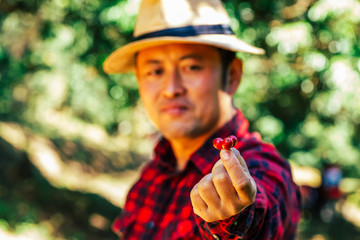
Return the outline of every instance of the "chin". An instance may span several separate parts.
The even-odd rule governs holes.
[[[191,137],[189,133],[182,131],[161,131],[163,135],[166,139],[171,140],[180,139],[189,138]]]
[[[192,127],[188,124],[185,126],[179,126],[163,129],[160,130],[160,131],[166,139],[170,140],[185,139],[193,139],[201,136],[204,135],[210,131],[211,131],[211,128],[207,128],[198,126],[192,126]]]
[[[188,138],[191,136],[193,131],[189,127],[189,125],[184,126],[186,125],[183,124],[179,125],[180,124],[173,125],[175,124],[163,124],[159,129],[159,130],[165,138],[169,139],[173,139]]]

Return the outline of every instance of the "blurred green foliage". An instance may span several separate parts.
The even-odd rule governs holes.
[[[236,106],[242,109],[251,123],[251,129],[261,133],[265,141],[275,144],[283,155],[297,164],[321,169],[325,164],[334,163],[341,165],[345,177],[358,178],[360,170],[360,66],[360,2],[356,0],[309,0],[263,1],[223,0],[232,20],[232,26],[236,34],[247,42],[266,49],[266,56],[255,56],[239,53],[238,56],[244,60],[244,74],[242,83],[234,99]],[[38,133],[53,139],[58,138],[79,139],[80,133],[73,129],[73,134],[64,135],[72,124],[92,124],[106,131],[107,135],[127,138],[146,139],[154,130],[145,118],[137,90],[136,80],[132,74],[122,75],[106,75],[102,70],[102,62],[114,50],[131,40],[138,4],[138,0],[108,0],[0,0],[0,121],[12,121],[31,128]],[[129,151],[142,151],[129,144]],[[358,196],[354,202],[359,202]]]

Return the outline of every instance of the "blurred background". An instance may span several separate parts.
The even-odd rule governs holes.
[[[102,70],[102,62],[115,49],[130,41],[139,0],[0,0],[0,239],[73,240],[117,239],[110,229],[112,221],[120,212],[127,191],[137,176],[139,167],[149,159],[157,134],[148,120],[138,96],[136,81],[133,75],[106,75]],[[230,14],[234,31],[247,42],[266,49],[266,56],[239,55],[244,61],[244,77],[235,98],[235,105],[242,109],[251,124],[251,129],[261,133],[265,141],[273,143],[290,162],[294,172],[294,179],[301,187],[303,195],[303,211],[298,240],[360,239],[360,2],[356,0],[265,0],[242,1],[229,0],[223,1]]]

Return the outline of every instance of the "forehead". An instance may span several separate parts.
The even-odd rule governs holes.
[[[201,59],[212,59],[216,60],[219,59],[219,53],[216,48],[208,45],[198,44],[168,44],[147,48],[138,52],[137,55],[137,61],[147,61],[153,59],[163,60],[167,59],[171,59],[176,60],[185,56],[190,57]]]

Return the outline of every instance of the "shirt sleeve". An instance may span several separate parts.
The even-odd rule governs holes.
[[[254,203],[247,207],[238,214],[227,219],[215,222],[206,222],[197,215],[196,220],[200,228],[200,232],[204,239],[284,239],[288,240],[295,239],[296,235],[296,227],[300,217],[300,196],[299,189],[293,181],[289,164],[280,156],[272,145],[268,144],[258,144],[249,149],[239,149],[248,166],[249,170],[257,185],[257,194]]]

